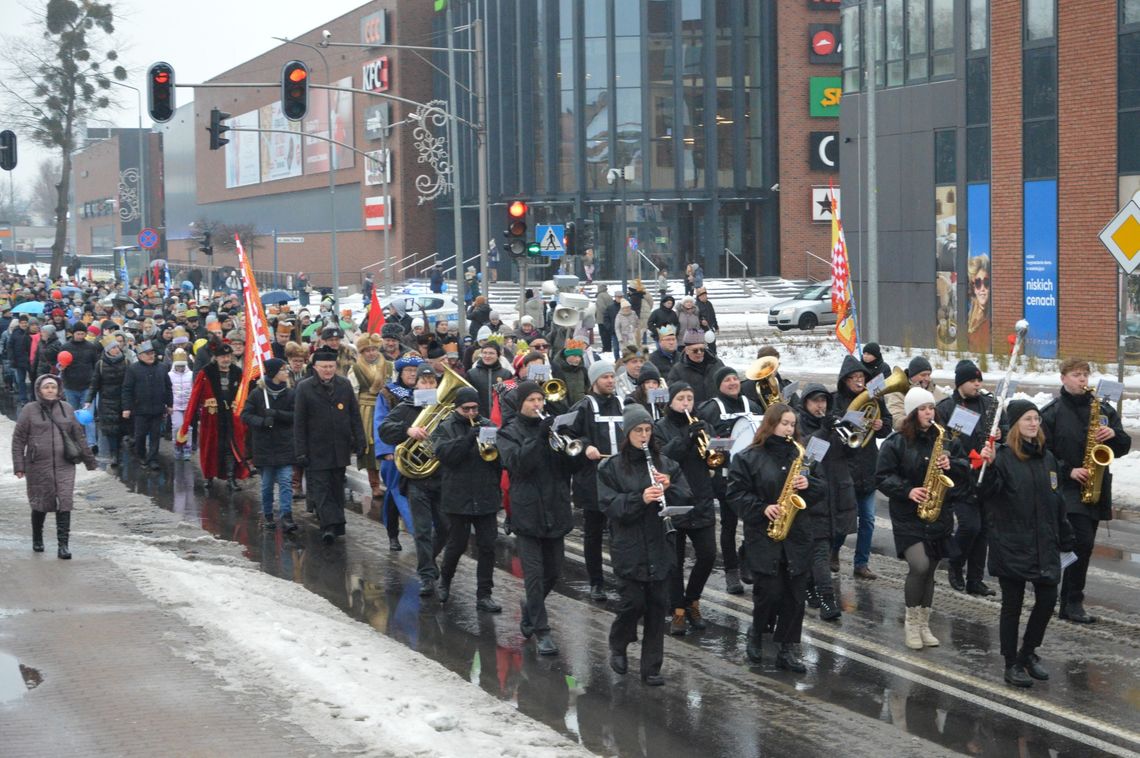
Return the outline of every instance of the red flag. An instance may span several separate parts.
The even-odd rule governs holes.
[[[368,313],[367,330],[368,334],[379,334],[385,323],[385,318],[377,296],[377,290],[373,286]]]
[[[832,246],[831,257],[832,273],[831,296],[833,310],[836,314],[836,337],[850,353],[854,353],[857,343],[857,337],[848,256],[838,203],[832,186],[830,192],[830,199],[832,219]]]
[[[250,384],[260,378],[264,361],[273,357],[272,343],[251,265],[240,240],[235,233],[235,242],[242,276],[245,322],[247,337],[242,367],[243,376],[234,401],[234,414],[239,415],[246,401]]]

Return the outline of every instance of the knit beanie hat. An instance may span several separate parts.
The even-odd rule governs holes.
[[[413,354],[409,354],[401,357],[395,361],[395,369],[398,375],[405,368],[409,366],[418,366],[424,361],[421,357]]]
[[[877,361],[881,361],[883,359],[880,344],[873,342],[867,342],[862,349],[863,354],[871,354]]]
[[[455,405],[456,409],[465,404],[478,402],[478,393],[474,388],[465,386],[460,388],[455,395]]]
[[[1006,412],[1009,424],[1011,427],[1026,413],[1030,411],[1034,411],[1039,413],[1039,409],[1033,402],[1023,399],[1019,399],[1010,401],[1006,408]]]
[[[604,375],[614,373],[615,369],[614,364],[610,361],[597,361],[591,364],[588,369],[587,374],[590,386],[592,387],[596,381]]]
[[[702,346],[705,345],[704,332],[697,330],[688,330],[684,336],[683,343],[686,346],[697,344]]]
[[[492,333],[492,331],[488,325],[485,324],[478,329],[476,337],[477,341],[481,341],[489,339]]]
[[[908,391],[904,399],[904,408],[905,412],[908,416],[916,409],[926,404],[934,404],[934,397],[932,393],[920,387],[911,387]]]
[[[688,391],[692,392],[692,386],[686,382],[678,381],[669,385],[669,398],[671,403],[681,391]]]
[[[283,360],[276,358],[270,358],[265,361],[263,374],[266,378],[267,382],[272,380],[286,364]]]
[[[639,385],[647,381],[657,381],[660,386],[661,374],[657,367],[651,363],[647,363],[642,366],[639,376],[635,382]]]
[[[640,403],[631,403],[625,407],[622,416],[622,426],[623,432],[627,437],[631,431],[640,424],[647,423],[652,424],[653,420],[648,411]]]
[[[536,393],[543,394],[543,390],[538,383],[531,381],[524,381],[519,383],[516,389],[517,394],[516,396],[520,402],[525,400],[531,395]]]
[[[974,380],[982,380],[982,374],[980,370],[974,362],[967,359],[963,359],[956,364],[955,371],[955,388],[965,383]]]
[[[908,378],[912,378],[918,374],[928,371],[932,371],[932,365],[924,356],[915,356],[910,362],[906,371]]]
[[[714,373],[714,378],[713,387],[719,392],[721,384],[727,376],[738,376],[736,369],[730,366],[723,366]]]
[[[575,339],[570,339],[565,344],[563,351],[563,356],[583,356],[586,348],[586,343],[583,341]]]

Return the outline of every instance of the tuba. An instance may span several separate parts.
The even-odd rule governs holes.
[[[794,480],[801,474],[806,449],[791,436],[786,439],[797,448],[797,457],[791,464],[781,492],[777,501],[781,511],[778,517],[771,521],[767,529],[767,536],[774,541],[779,542],[785,540],[789,534],[794,520],[798,512],[805,509],[806,504],[802,497],[796,493],[793,487]]]
[[[423,408],[410,426],[426,428],[429,436],[454,409],[454,395],[462,387],[472,387],[466,380],[446,365],[443,370],[443,375],[437,390],[437,402]],[[409,438],[397,446],[394,454],[397,470],[408,479],[426,479],[437,471],[440,463],[435,457],[429,440],[418,440]]]
[[[766,356],[756,360],[745,372],[746,378],[754,381],[758,401],[762,409],[766,410],[772,404],[786,402],[782,395],[777,376],[779,365],[779,359],[773,356]]]
[[[939,469],[936,461],[943,455],[943,448],[946,435],[944,428],[936,423],[932,423],[938,434],[933,446],[922,486],[927,490],[928,497],[925,502],[918,504],[917,515],[924,523],[932,523],[938,520],[947,493],[954,486],[954,482]]]
[[[874,430],[870,428],[874,421],[881,419],[880,399],[887,394],[898,392],[906,392],[910,387],[909,379],[901,368],[896,367],[891,373],[884,386],[872,394],[866,389],[853,399],[846,411],[863,412],[864,424],[861,428],[852,430],[845,427],[837,427],[836,431],[847,446],[854,449],[867,446],[874,437]]]
[[[1090,388],[1085,391],[1092,393],[1090,408],[1089,425],[1087,430],[1085,451],[1082,466],[1089,471],[1089,477],[1085,483],[1081,485],[1081,501],[1083,505],[1094,506],[1101,500],[1104,473],[1114,460],[1114,454],[1109,446],[1096,442],[1096,434],[1101,424],[1100,400],[1095,394],[1095,390]]]

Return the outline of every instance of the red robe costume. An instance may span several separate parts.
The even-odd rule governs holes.
[[[229,476],[228,460],[233,460],[233,478],[244,479],[250,477],[250,470],[245,452],[246,427],[232,411],[233,398],[242,380],[242,371],[232,364],[228,372],[229,385],[227,392],[223,393],[220,380],[220,369],[217,363],[211,363],[202,370],[196,373],[179,437],[184,437],[195,419],[199,419],[198,438],[201,469],[204,477],[210,479]],[[230,456],[227,461],[223,456]]]

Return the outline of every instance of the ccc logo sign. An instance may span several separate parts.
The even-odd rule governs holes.
[[[387,25],[385,12],[381,11],[369,15],[361,20],[361,40],[363,44],[372,45],[378,45],[388,42]]]

